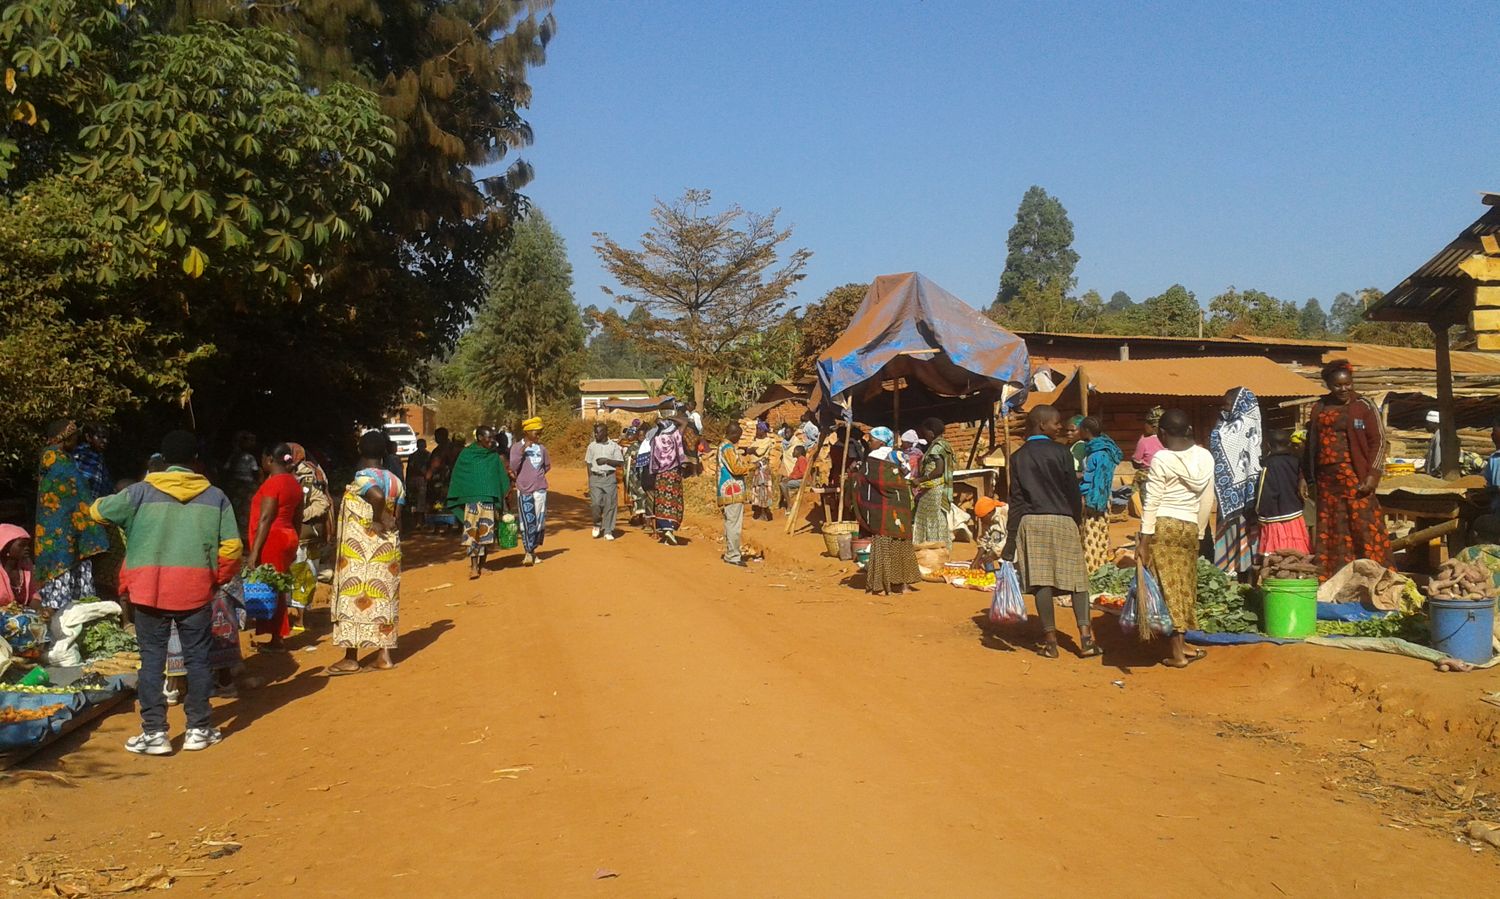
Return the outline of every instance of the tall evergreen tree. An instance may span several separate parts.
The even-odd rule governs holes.
[[[1136,313],[1142,333],[1159,336],[1196,336],[1199,332],[1203,311],[1192,292],[1179,284],[1174,284],[1161,294],[1146,299],[1138,308]]]
[[[488,268],[486,298],[472,328],[461,338],[455,362],[462,383],[492,407],[525,411],[529,417],[544,403],[567,398],[577,391],[576,381],[584,362],[585,328],[572,294],[572,272],[562,240],[540,212],[533,210],[515,229],[509,246],[495,257]]]
[[[1333,299],[1328,315],[1328,323],[1327,328],[1330,334],[1336,336],[1343,336],[1362,321],[1363,306],[1359,299],[1347,292],[1341,292]]]
[[[1302,307],[1298,319],[1298,326],[1299,336],[1306,338],[1317,338],[1326,336],[1328,329],[1328,317],[1322,308],[1320,302],[1315,298],[1309,298]]]
[[[1016,216],[1016,223],[1009,232],[1007,240],[1007,256],[996,299],[997,303],[1006,303],[1016,297],[1023,285],[1030,284],[1039,289],[1050,282],[1056,282],[1065,296],[1075,285],[1074,271],[1080,255],[1071,248],[1074,237],[1073,226],[1062,204],[1039,186],[1032,186],[1021,199]]]
[[[1136,306],[1129,294],[1123,291],[1116,291],[1111,295],[1110,299],[1106,305],[1106,310],[1111,313],[1116,313],[1125,312]]]

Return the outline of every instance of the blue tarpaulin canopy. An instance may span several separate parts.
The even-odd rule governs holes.
[[[831,407],[853,400],[861,421],[874,422],[881,418],[880,410],[891,405],[886,384],[903,380],[919,402],[903,402],[903,410],[915,412],[922,405],[943,403],[984,410],[982,417],[989,418],[990,404],[1005,399],[1007,408],[1019,408],[1025,399],[1032,372],[1025,342],[918,272],[877,276],[844,334],[817,359],[818,387],[809,405]]]

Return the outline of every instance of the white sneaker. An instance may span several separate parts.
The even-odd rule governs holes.
[[[184,751],[199,751],[205,749],[222,741],[223,737],[220,731],[215,728],[188,729],[183,746]]]
[[[601,536],[601,529],[595,526],[592,530],[592,537],[596,539]]]
[[[172,754],[173,750],[166,731],[152,733],[143,733],[129,738],[125,744],[126,750],[134,754],[162,756]]]
[[[612,541],[616,539],[615,535],[611,532],[604,535],[604,539],[607,541]]]

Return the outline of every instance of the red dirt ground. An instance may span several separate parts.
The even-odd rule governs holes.
[[[1032,895],[1066,889],[1116,897],[1487,895],[1500,875],[1500,852],[1457,839],[1469,818],[1500,820],[1500,712],[1477,698],[1500,687],[1500,673],[1440,674],[1422,662],[1315,647],[1222,648],[1184,672],[1150,666],[1151,654],[1109,629],[1106,660],[1043,660],[1026,649],[1027,634],[983,635],[984,594],[933,584],[906,598],[874,599],[843,583],[851,566],[821,557],[821,537],[747,520],[747,533],[769,556],[745,571],[721,564],[713,520],[690,523],[684,548],[661,547],[633,530],[614,543],[589,540],[582,471],[557,471],[544,565],[525,570],[510,550],[480,582],[468,582],[455,540],[425,537],[408,540],[398,670],[328,680],[314,674],[339,654],[322,636],[308,652],[250,659],[250,673],[268,684],[216,705],[227,741],[204,753],[140,759],[120,749],[138,722],[122,712],[31,761],[36,774],[4,780],[7,891],[26,896],[123,882],[164,865],[180,893],[240,896],[912,896]]]

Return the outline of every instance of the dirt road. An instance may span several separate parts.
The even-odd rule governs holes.
[[[1023,896],[1062,888],[1110,896],[1310,896],[1479,895],[1493,890],[1500,853],[1455,841],[1441,783],[1467,784],[1469,808],[1494,811],[1496,718],[1472,697],[1500,687],[1495,674],[1439,675],[1420,663],[1309,647],[1222,649],[1185,672],[1140,666],[1149,659],[1117,637],[1105,661],[1047,660],[981,636],[983,595],[935,584],[908,598],[874,601],[841,583],[838,563],[816,558],[818,537],[780,538],[781,524],[746,523],[771,557],[745,571],[721,564],[709,521],[684,548],[660,547],[635,531],[612,543],[589,540],[580,471],[557,472],[544,564],[525,570],[511,551],[478,584],[467,581],[454,541],[424,538],[408,541],[399,669],[328,680],[314,673],[338,655],[326,642],[284,658],[253,657],[250,672],[270,682],[218,707],[228,740],[205,753],[138,759],[119,748],[137,722],[122,712],[34,763],[66,777],[0,781],[7,808],[5,846],[42,881],[55,869],[118,870],[98,876],[124,879],[160,863],[180,873],[174,890],[245,896]]]

